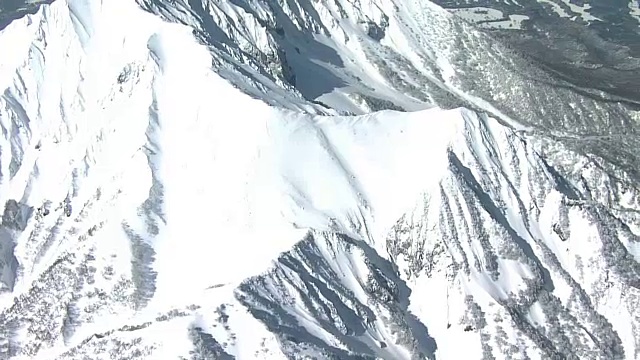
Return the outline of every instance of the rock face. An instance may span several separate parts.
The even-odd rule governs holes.
[[[555,70],[518,51],[467,19],[426,1],[310,1],[58,0],[48,5],[1,10],[0,49],[12,49],[0,58],[0,204],[4,204],[0,236],[0,359],[256,359],[632,359],[640,357],[640,185],[635,97],[581,84],[569,73]]]

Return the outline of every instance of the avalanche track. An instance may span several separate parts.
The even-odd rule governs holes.
[[[287,18],[270,7],[271,14],[259,6],[243,8],[255,20],[229,21],[243,2],[206,3],[230,16],[206,19],[203,3],[113,1],[59,0],[13,22],[0,32],[0,49],[12,49],[0,58],[0,203],[5,205],[0,232],[0,359],[468,359],[616,359],[640,357],[640,191],[634,174],[569,142],[577,134],[533,132],[551,127],[549,120],[517,111],[558,100],[550,97],[526,98],[520,108],[465,92],[454,66],[435,48],[430,71],[417,65],[420,58],[405,52],[405,60],[379,57],[405,78],[412,58],[426,89],[404,80],[388,81],[391,72],[368,71],[372,59],[390,46],[371,45],[367,57],[357,58],[357,50],[338,47],[336,37],[299,32],[284,47],[315,40],[337,54],[332,66],[322,60],[285,63],[274,46],[274,69],[253,50],[255,44],[274,45],[262,17]],[[600,103],[564,89],[576,112],[606,113],[612,127],[628,124],[636,115],[612,103]],[[375,2],[358,6],[379,17],[368,24],[368,37],[377,37],[374,22],[395,24]],[[411,32],[390,39],[424,39],[429,30],[404,24]],[[433,22],[456,23],[448,13],[429,3]],[[450,98],[467,106],[443,110],[440,100]],[[570,128],[578,122],[569,114],[558,127]],[[378,104],[391,103],[400,110],[374,111]],[[308,2],[296,16],[315,12]],[[317,44],[298,51],[325,51]],[[529,94],[544,94],[544,88],[533,88]]]

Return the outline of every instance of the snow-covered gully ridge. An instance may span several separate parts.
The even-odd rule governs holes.
[[[15,49],[0,61],[0,203],[5,205],[0,233],[0,359],[296,359],[538,358],[629,359],[640,357],[639,191],[628,178],[606,174],[598,160],[575,153],[553,139],[526,137],[492,118],[464,108],[443,110],[405,96],[388,84],[383,97],[415,112],[385,111],[346,117],[307,100],[310,94],[262,74],[201,44],[202,34],[182,25],[166,23],[129,1],[58,0],[35,14],[15,21],[0,32],[0,49]],[[363,111],[336,94],[330,100],[356,112]],[[211,71],[212,58],[227,64]],[[135,32],[122,24],[136,24]]]
[[[353,238],[329,232],[312,232],[291,251],[281,257],[270,272],[247,281],[240,286],[238,300],[280,337],[285,354],[320,353],[322,358],[410,358],[418,356],[452,359],[457,358],[620,358],[637,356],[638,296],[637,236],[602,207],[586,205],[579,193],[556,174],[526,143],[492,120],[480,120],[474,114],[463,111],[464,125],[448,151],[449,168],[437,185],[425,192],[413,211],[407,212],[384,238],[368,241],[366,234]]]

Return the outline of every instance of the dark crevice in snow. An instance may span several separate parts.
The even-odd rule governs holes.
[[[363,242],[352,239],[345,235],[326,233],[314,233],[279,258],[274,268],[267,274],[246,280],[238,289],[236,295],[239,301],[258,319],[280,338],[282,349],[286,354],[303,353],[310,347],[321,353],[324,358],[349,359],[372,359],[387,353],[390,343],[405,348],[417,358],[433,358],[437,345],[424,324],[407,309],[411,290],[400,277],[396,266],[377,254],[375,250]],[[367,278],[358,278],[356,273],[337,274],[332,265],[333,259],[329,258],[321,248],[327,245],[340,255],[361,253],[370,274]],[[328,344],[308,330],[310,325],[304,326],[291,307],[297,302],[313,315],[321,329],[339,340],[349,351],[342,350]],[[366,333],[373,334],[372,330],[378,325],[376,313],[380,313],[380,307],[388,314],[383,320],[391,333],[395,335],[395,341],[386,339],[380,342],[363,342]],[[353,291],[366,291],[369,300],[364,304]],[[355,276],[356,283],[346,281],[345,277]],[[289,286],[295,288],[295,292],[288,291]],[[360,289],[352,288],[357,283]],[[346,270],[347,263],[342,263]]]
[[[211,334],[207,333],[200,327],[193,327],[189,329],[189,337],[194,345],[194,349],[190,352],[191,360],[207,360],[211,359],[224,360],[234,360],[235,357],[226,352],[223,347]]]
[[[535,253],[533,249],[529,243],[513,229],[502,210],[497,207],[491,198],[482,188],[469,168],[462,163],[454,152],[450,151],[449,158],[452,166],[452,170],[460,176],[460,180],[467,184],[473,191],[486,211],[501,225],[506,229],[510,236],[518,245],[529,259],[533,261],[537,270],[542,277],[541,279],[546,290],[552,293],[555,287],[549,271],[542,263]]]

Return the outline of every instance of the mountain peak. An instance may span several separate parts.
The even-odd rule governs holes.
[[[13,20],[0,31],[0,49],[11,49],[0,61],[0,204],[5,204],[0,229],[0,337],[0,357],[10,359],[152,358],[201,359],[283,359],[636,358],[639,351],[636,308],[640,297],[640,189],[633,144],[637,144],[635,100],[570,81],[469,22],[431,2],[381,0],[363,1],[136,1],[57,0],[49,4],[0,15]]]

